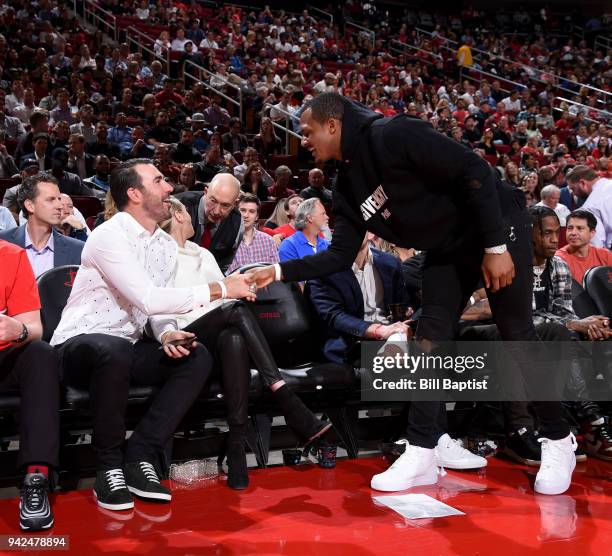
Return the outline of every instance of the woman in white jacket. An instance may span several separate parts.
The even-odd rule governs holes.
[[[287,423],[293,431],[310,445],[330,430],[332,424],[319,420],[283,381],[266,340],[256,319],[242,301],[228,299],[224,295],[225,299],[217,300],[202,308],[189,313],[172,317],[155,317],[150,321],[155,333],[180,329],[194,333],[199,341],[207,346],[220,367],[228,413],[229,434],[227,448],[228,470],[228,487],[241,490],[249,485],[245,450],[245,438],[248,419],[248,390],[250,378],[250,354],[265,385],[273,392]],[[174,285],[179,288],[218,281],[230,294],[233,289],[228,287],[237,276],[224,277],[216,261],[209,251],[187,240],[194,232],[190,216],[181,202],[171,196],[171,218],[161,225],[177,242],[178,254]]]

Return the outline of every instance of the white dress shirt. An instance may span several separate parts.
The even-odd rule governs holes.
[[[177,258],[177,247],[175,241],[158,227],[152,235],[127,212],[120,212],[94,230],[86,243],[82,253],[81,266],[59,324],[51,341],[52,345],[60,344],[73,337],[82,334],[98,333],[117,336],[135,342],[142,338],[147,319],[152,315],[183,314],[210,303],[210,291],[207,285],[184,288],[166,287],[173,282]]]
[[[612,248],[612,180],[601,178],[593,184],[591,193],[581,208],[589,211],[593,213],[597,219],[596,233],[590,244],[599,247]]]
[[[372,251],[368,248],[368,254],[363,269],[360,269],[356,263],[353,263],[352,268],[362,293],[364,302],[364,321],[368,322],[384,324],[389,324],[389,320],[381,308],[384,307],[384,288],[377,270],[374,268]]]
[[[566,206],[559,202],[558,202],[556,207],[553,209],[559,219],[561,227],[565,227],[567,218],[571,212]],[[539,201],[535,206],[545,206],[549,208],[543,201]]]

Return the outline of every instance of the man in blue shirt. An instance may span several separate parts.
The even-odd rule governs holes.
[[[324,206],[317,198],[311,198],[301,203],[296,211],[295,222],[296,233],[283,241],[280,246],[279,251],[279,256],[281,263],[288,260],[299,259],[326,250],[330,243],[321,237],[322,230],[326,229],[329,219]]]

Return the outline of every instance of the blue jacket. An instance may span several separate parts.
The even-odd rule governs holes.
[[[82,241],[65,236],[55,229],[53,230],[54,250],[54,267],[66,265],[81,265],[81,253],[85,243]],[[26,224],[18,227],[0,232],[0,239],[4,240],[19,246],[25,249],[25,228]]]
[[[349,269],[321,278],[308,281],[306,290],[315,309],[325,325],[326,339],[324,349],[325,357],[332,362],[345,363],[350,347],[362,338],[371,323],[364,321],[364,299],[353,270]],[[408,295],[403,279],[400,261],[393,256],[372,248],[374,267],[378,273],[384,288],[384,310],[388,310],[389,305],[396,303],[408,303]]]

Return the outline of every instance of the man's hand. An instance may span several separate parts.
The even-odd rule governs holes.
[[[375,325],[377,324],[370,325],[366,331],[366,337],[375,338],[383,340],[387,340],[391,336],[396,333],[406,334],[407,339],[411,339],[413,334],[412,329],[408,326],[409,320],[404,322],[397,322],[390,325]]]
[[[12,342],[18,338],[21,334],[23,330],[23,324],[15,318],[10,317],[0,313],[0,342]]]
[[[569,328],[575,331],[588,336],[589,340],[593,341],[598,340],[604,340],[612,337],[612,331],[609,327],[609,320],[607,317],[600,315],[595,315],[571,322]]]
[[[252,276],[249,272],[244,274],[233,274],[225,278],[224,281],[227,291],[227,298],[236,299],[245,299],[252,302],[256,300],[256,295],[257,287],[253,280]]]
[[[266,286],[275,281],[276,275],[274,266],[268,266],[256,269],[255,269],[246,273],[256,285],[258,288],[262,288]]]
[[[507,251],[502,254],[495,254],[485,253],[481,267],[486,288],[491,290],[491,292],[497,292],[498,290],[511,284],[515,276],[515,268],[510,254]]]
[[[79,230],[84,228],[84,227],[81,222],[76,216],[71,214],[64,218],[61,222],[61,226],[69,225],[70,226],[75,229]]]
[[[196,346],[195,338],[195,334],[179,330],[178,331],[166,332],[162,337],[162,346],[164,351],[168,357],[177,359],[188,356],[190,352],[190,350]]]

